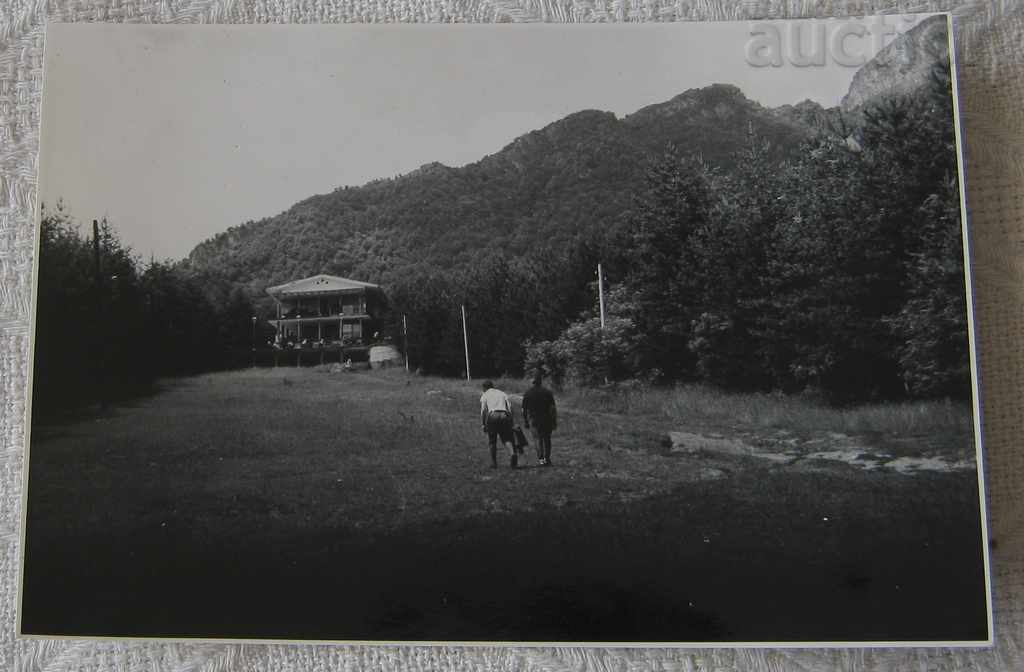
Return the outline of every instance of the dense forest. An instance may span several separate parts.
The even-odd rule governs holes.
[[[254,307],[245,292],[215,278],[185,271],[177,264],[154,261],[144,263],[123,245],[107,220],[95,223],[93,235],[87,235],[60,202],[50,207],[42,204],[35,331],[33,392],[34,420],[58,416],[85,402],[104,403],[143,392],[159,377],[226,368],[248,362],[254,333],[265,334],[266,322],[253,325]]]
[[[113,392],[163,376],[241,364],[251,342],[263,342],[273,308],[264,288],[321,272],[379,283],[388,295],[390,334],[398,336],[403,314],[409,321],[408,355],[414,367],[428,373],[457,376],[465,371],[460,307],[466,305],[473,375],[523,374],[540,368],[557,382],[600,384],[630,381],[657,384],[697,381],[731,389],[818,393],[833,402],[970,395],[969,358],[954,125],[944,25],[927,20],[862,68],[843,106],[827,110],[808,102],[771,110],[746,99],[735,86],[717,85],[688,92],[620,119],[607,112],[582,111],[517,139],[495,155],[456,169],[433,163],[412,173],[307,199],[276,217],[235,227],[200,245],[179,264],[142,263],[120,244],[110,226],[101,227],[97,247],[61,208],[44,210],[40,262],[36,395],[57,404],[72,402],[100,380]],[[885,60],[909,45],[924,56],[911,72],[901,64],[897,87],[886,80]],[[600,326],[596,264],[604,268],[605,322]]]

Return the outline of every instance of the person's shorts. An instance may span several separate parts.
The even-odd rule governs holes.
[[[511,415],[504,412],[497,411],[489,413],[487,421],[487,429],[489,437],[492,443],[498,438],[504,443],[509,443],[513,441],[513,427]]]

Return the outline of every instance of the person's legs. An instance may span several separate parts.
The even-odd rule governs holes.
[[[544,463],[546,466],[550,466],[551,452],[551,431],[545,431],[542,438],[544,457]]]
[[[488,433],[490,457],[491,457],[491,464],[492,468],[497,466],[496,458],[497,454],[497,433],[493,431],[489,431]]]
[[[544,439],[546,430],[534,424],[532,431],[533,438],[538,461],[538,464],[544,465],[546,458],[544,448]]]
[[[508,451],[510,466],[513,468],[517,467],[518,458],[515,452],[512,422],[510,417],[505,416],[500,423],[499,432],[500,439]]]

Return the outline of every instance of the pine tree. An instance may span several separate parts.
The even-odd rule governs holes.
[[[636,200],[630,224],[629,274],[625,282],[638,308],[636,327],[645,336],[649,349],[639,366],[644,369],[660,369],[672,380],[692,375],[694,367],[693,359],[687,348],[691,322],[697,317],[706,284],[699,281],[707,275],[707,249],[696,250],[694,242],[700,240],[713,245],[717,239],[711,230],[711,213],[714,202],[712,194],[713,171],[698,157],[683,157],[675,146],[669,146],[661,157],[652,164],[645,178],[646,189]]]
[[[689,348],[696,358],[697,371],[701,379],[721,386],[733,388],[764,388],[770,383],[765,361],[769,358],[761,335],[771,288],[767,281],[768,262],[776,227],[783,214],[778,187],[779,173],[786,170],[786,166],[772,163],[770,144],[755,134],[752,129],[748,133],[747,143],[736,155],[737,172],[715,183],[716,202],[706,226],[695,230],[690,240],[694,262],[693,282],[699,297],[699,315],[692,321]]]

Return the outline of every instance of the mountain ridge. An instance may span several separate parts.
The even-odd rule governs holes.
[[[307,197],[277,215],[233,227],[197,245],[181,264],[194,272],[216,275],[245,288],[252,296],[261,297],[264,287],[323,272],[384,284],[419,264],[456,268],[471,266],[482,251],[497,249],[512,257],[528,256],[532,250],[569,244],[581,236],[596,237],[626,216],[652,157],[660,155],[670,143],[725,171],[731,171],[735,152],[744,146],[752,132],[769,142],[774,163],[793,157],[805,140],[840,127],[845,113],[856,113],[874,100],[891,95],[907,74],[896,55],[935,44],[939,17],[931,17],[898,38],[859,70],[841,104],[828,109],[810,100],[767,109],[729,83],[690,89],[620,117],[609,111],[582,109],[513,139],[497,151],[458,168],[431,161],[405,174]],[[919,63],[899,90],[904,95],[926,81]]]
[[[512,254],[522,254],[538,244],[564,241],[615,221],[628,209],[632,193],[639,184],[650,156],[658,154],[670,143],[704,156],[710,163],[726,167],[751,130],[773,141],[775,160],[781,160],[811,134],[807,129],[749,100],[733,85],[716,85],[702,89],[691,89],[664,103],[652,104],[620,119],[612,112],[583,109],[514,139],[498,151],[458,168],[432,161],[406,174],[308,197],[276,216],[232,228],[196,246],[185,261],[193,269],[214,272],[228,260],[239,262],[249,273],[229,273],[229,278],[259,293],[264,286],[320,272],[348,275],[370,274],[369,282],[385,281],[389,268],[372,269],[357,257],[379,247],[380,240],[400,231],[402,241],[390,251],[400,258],[413,249],[437,263],[471,263],[464,255],[470,240],[487,247],[486,238],[510,238]],[[300,240],[325,248],[320,253],[301,249]],[[256,240],[263,252],[244,248]],[[255,269],[257,261],[268,266]],[[496,236],[504,230],[512,236]]]
[[[907,95],[926,84],[930,76],[931,67],[936,61],[948,55],[947,19],[945,15],[935,15],[927,18],[897,37],[857,71],[846,94],[838,106],[844,113],[855,113],[881,98]]]

